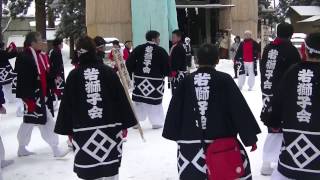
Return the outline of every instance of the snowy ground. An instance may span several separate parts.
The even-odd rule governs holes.
[[[58,180],[76,180],[77,178],[72,171],[73,165],[73,154],[70,154],[65,158],[61,160],[56,160],[53,158],[50,150],[46,143],[42,140],[38,129],[35,128],[30,145],[28,149],[36,153],[36,155],[22,158],[18,158],[16,154],[18,146],[16,137],[19,126],[23,118],[15,118],[15,104],[6,105],[9,114],[1,117],[0,133],[4,143],[6,151],[6,158],[15,160],[15,164],[4,169],[4,180]],[[162,130],[151,130],[151,126],[147,121],[142,124],[147,142],[142,142],[136,130],[129,130],[129,137],[128,142],[124,144],[123,162],[120,171],[120,180],[177,180],[176,155],[176,144],[161,137]],[[263,133],[259,135],[258,150],[253,153],[249,153],[250,157],[254,180],[267,180],[271,178],[261,176],[259,172],[262,160],[262,153],[263,143],[266,136],[266,128],[259,122]],[[246,87],[243,92],[247,100],[258,121],[259,121],[259,114],[262,106],[261,97],[261,93],[259,89],[259,80],[257,77],[257,83],[254,91],[248,92]],[[232,61],[221,61],[217,68],[218,70],[233,74]],[[166,90],[163,106],[167,109],[171,96],[169,90]],[[60,137],[61,146],[66,147],[66,137]],[[68,63],[65,68],[69,70],[73,67]]]

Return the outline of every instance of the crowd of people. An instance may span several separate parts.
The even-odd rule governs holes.
[[[198,50],[196,56],[198,67],[194,72],[190,72],[192,57],[191,38],[184,38],[183,32],[176,30],[172,32],[172,46],[169,53],[160,46],[160,33],[153,30],[146,32],[146,43],[132,48],[132,41],[126,41],[124,50],[121,49],[119,41],[112,41],[113,47],[109,55],[105,54],[107,42],[100,36],[93,38],[87,36],[79,38],[76,44],[76,55],[73,61],[75,66],[66,79],[61,51],[63,44],[62,39],[56,39],[53,43],[53,49],[47,54],[43,51],[41,34],[32,31],[26,35],[23,52],[18,53],[13,42],[6,50],[1,43],[0,84],[3,89],[0,93],[0,114],[6,114],[5,102],[18,101],[17,115],[22,113],[23,119],[17,135],[19,144],[18,157],[34,155],[27,148],[30,141],[33,128],[38,126],[42,137],[48,144],[52,150],[54,157],[65,157],[71,150],[59,148],[58,134],[67,136],[71,143],[74,153],[74,171],[79,178],[87,180],[118,180],[122,156],[122,146],[126,139],[129,128],[138,128],[140,121],[149,120],[153,129],[163,129],[162,137],[177,142],[177,163],[179,178],[183,180],[215,180],[253,179],[248,155],[244,147],[251,147],[251,152],[257,149],[257,135],[262,132],[241,91],[248,75],[249,92],[253,89],[260,64],[262,100],[261,120],[268,128],[268,134],[263,149],[263,163],[261,169],[261,175],[270,176],[272,180],[286,180],[301,179],[316,180],[320,179],[320,124],[317,120],[320,116],[318,109],[320,105],[320,86],[318,81],[320,77],[320,33],[310,34],[305,41],[306,60],[302,61],[299,52],[290,41],[294,31],[292,25],[283,22],[277,26],[277,38],[261,51],[259,44],[254,40],[250,31],[245,31],[243,41],[237,35],[230,51],[230,57],[234,62],[234,69],[238,82],[238,86],[230,75],[215,69],[221,54],[228,56],[225,45],[221,48],[211,44],[204,44]],[[162,103],[167,77],[172,91],[172,98],[166,115]],[[0,148],[1,168],[14,162],[5,160],[3,143],[0,138]],[[126,70],[133,83],[131,91],[120,76]],[[55,107],[61,99],[56,123],[53,119]],[[9,59],[16,57],[15,68],[11,67]],[[277,169],[273,169],[272,163],[278,163]],[[112,63],[105,64],[106,59],[110,59]],[[125,68],[119,66],[125,63]]]

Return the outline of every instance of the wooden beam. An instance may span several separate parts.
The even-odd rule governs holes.
[[[196,1],[198,2],[187,0],[176,0],[176,4],[179,5],[200,5],[209,4],[210,3],[209,0],[203,1]]]

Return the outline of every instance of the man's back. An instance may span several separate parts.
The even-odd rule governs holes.
[[[164,49],[160,47],[155,44],[148,42],[148,43],[141,45],[134,49],[132,53],[126,63],[129,74],[134,74],[133,76],[135,89],[133,91],[132,99],[136,102],[140,102],[148,104],[159,105],[162,101],[164,90],[164,77],[169,74],[169,59],[168,55]]]
[[[269,117],[269,116],[272,111],[272,102],[275,94],[278,90],[283,76],[288,69],[293,65],[301,61],[300,56],[298,51],[292,44],[288,39],[287,41],[278,39],[271,43],[265,48],[262,59],[260,64],[261,80],[261,85],[263,104],[263,108],[261,114],[261,120],[265,122]]]
[[[133,73],[138,76],[152,77],[159,78],[163,78],[168,75],[169,71],[169,58],[167,52],[162,48],[154,44],[150,43],[146,43],[135,48],[129,57],[126,63],[129,73],[131,74]]]
[[[262,59],[260,63],[261,81],[261,87],[263,92],[267,92],[270,89],[266,81],[269,80],[272,84],[272,85],[271,89],[279,87],[278,86],[280,81],[287,70],[293,65],[301,61],[300,56],[298,50],[294,47],[290,41],[286,41],[282,40],[279,42],[273,42],[268,45],[265,49],[263,53]],[[272,70],[272,75],[270,78],[271,72]]]
[[[320,131],[320,113],[319,109],[320,105],[319,96],[320,98],[320,85],[318,81],[320,77],[320,67],[318,62],[302,62],[289,69],[285,76],[279,92],[281,92],[275,96],[274,109],[272,115],[267,125],[271,127],[282,127],[283,129],[285,150],[281,152],[278,170],[284,175],[289,178],[300,179],[316,180],[320,178],[319,168],[320,162],[316,159],[319,159],[320,137],[319,133]],[[302,158],[298,155],[301,154],[306,158]],[[299,151],[295,151],[298,147]]]

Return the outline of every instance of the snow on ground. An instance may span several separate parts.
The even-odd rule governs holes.
[[[76,176],[73,172],[73,153],[69,154],[66,158],[59,160],[54,159],[50,149],[46,143],[42,140],[39,130],[35,127],[32,137],[31,142],[28,149],[36,153],[36,155],[28,157],[18,158],[16,154],[18,146],[16,135],[20,124],[23,119],[15,117],[15,104],[6,105],[8,114],[1,117],[0,133],[2,137],[6,151],[6,158],[15,160],[15,164],[4,169],[4,180],[58,180],[77,180]],[[161,137],[162,130],[152,130],[151,125],[147,122],[143,122],[142,124],[147,142],[141,140],[137,130],[129,130],[129,138],[124,147],[122,166],[120,170],[120,180],[177,180],[176,155],[176,144]],[[251,165],[254,180],[267,180],[271,178],[261,176],[259,172],[262,161],[262,153],[263,143],[266,136],[266,128],[259,122],[259,114],[262,106],[261,95],[259,88],[260,83],[257,77],[257,83],[254,91],[248,92],[246,87],[243,92],[263,131],[259,136],[258,149],[255,153],[249,153],[251,161]],[[223,60],[217,67],[218,70],[233,74],[232,61],[227,61]],[[167,110],[171,98],[170,91],[166,89],[163,106]],[[60,136],[61,146],[66,147],[66,137]],[[68,72],[72,67],[70,63],[66,63],[66,68]]]

